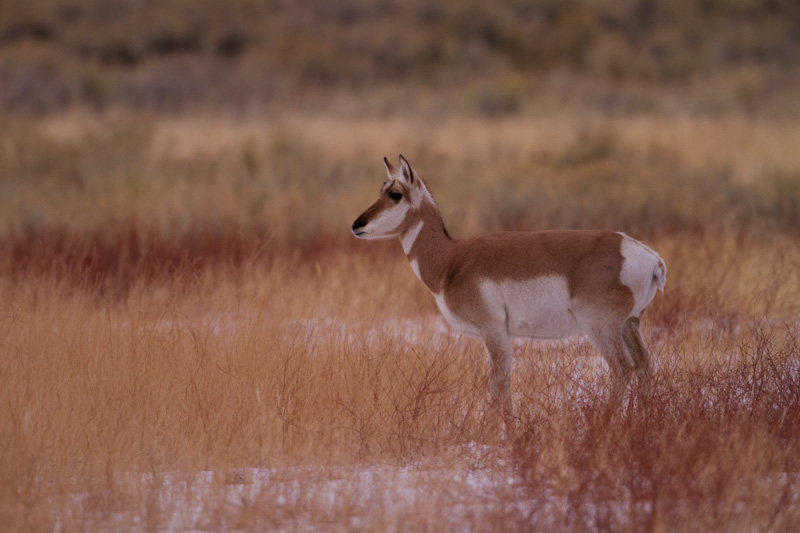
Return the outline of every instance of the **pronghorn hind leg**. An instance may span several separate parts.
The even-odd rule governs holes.
[[[646,397],[650,392],[650,380],[652,375],[652,371],[649,352],[641,336],[639,329],[640,317],[630,317],[624,322],[622,330],[622,336],[629,353],[633,360],[640,394]]]
[[[489,371],[489,384],[492,407],[498,410],[507,428],[511,429],[513,418],[513,409],[510,389],[512,373],[513,343],[511,337],[504,332],[492,332],[482,335],[488,353]]]
[[[625,349],[619,321],[609,321],[602,326],[594,329],[590,335],[592,342],[608,363],[612,373],[612,382],[611,395],[609,407],[614,407],[618,406],[629,382],[634,368],[634,364]]]

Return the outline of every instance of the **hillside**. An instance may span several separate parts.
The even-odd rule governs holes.
[[[696,113],[719,113],[734,110],[800,113],[796,100],[800,62],[800,5],[790,0],[693,1],[611,0],[456,2],[433,4],[422,0],[309,2],[233,0],[228,2],[198,1],[8,0],[0,4],[0,108],[7,111],[50,112],[80,105],[103,109],[113,105],[172,112],[215,108],[238,113],[298,109],[310,112],[359,114],[394,113],[400,109],[436,113],[466,112],[494,116],[576,105],[616,112],[673,111],[675,106]]]

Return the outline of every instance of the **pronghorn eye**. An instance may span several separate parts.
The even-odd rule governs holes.
[[[397,201],[401,200],[403,196],[402,193],[396,192],[389,192],[388,195],[392,200]]]

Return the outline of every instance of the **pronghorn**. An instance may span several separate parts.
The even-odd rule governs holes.
[[[364,239],[385,239],[398,237],[414,273],[431,292],[441,313],[454,329],[482,339],[488,352],[490,396],[494,405],[511,414],[510,386],[512,369],[513,337],[557,339],[581,333],[587,336],[609,364],[613,374],[611,404],[617,404],[635,368],[641,393],[646,394],[651,373],[650,356],[639,332],[640,317],[659,289],[663,292],[666,280],[666,265],[657,252],[621,232],[574,230],[493,233],[458,241],[451,239],[446,230],[436,203],[419,175],[401,154],[399,170],[384,158],[388,179],[382,186],[379,197],[352,225],[354,236]]]

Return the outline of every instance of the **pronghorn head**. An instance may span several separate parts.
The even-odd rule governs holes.
[[[352,226],[352,231],[356,237],[366,239],[386,239],[399,236],[411,227],[415,213],[418,213],[424,197],[428,194],[424,184],[405,158],[400,154],[400,168],[395,167],[384,157],[384,162],[388,177],[387,181],[382,186],[379,197],[369,208],[356,219]]]

